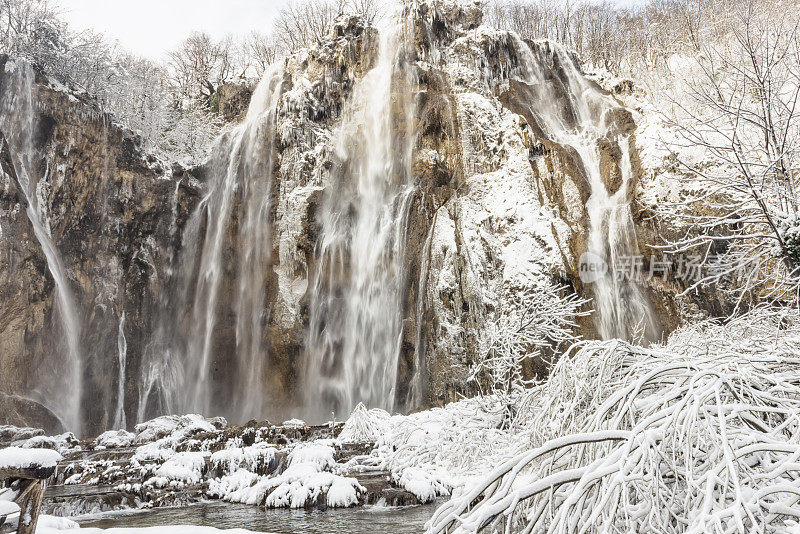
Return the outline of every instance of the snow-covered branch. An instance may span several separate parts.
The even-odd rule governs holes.
[[[800,319],[788,311],[758,310],[727,325],[709,323],[683,328],[665,345],[647,349],[620,342],[581,342],[559,361],[548,381],[530,391],[517,419],[521,434],[529,436],[531,448],[501,465],[481,481],[442,506],[428,524],[430,533],[457,533],[506,528],[522,532],[784,532],[796,520],[800,491],[800,339],[794,331]]]

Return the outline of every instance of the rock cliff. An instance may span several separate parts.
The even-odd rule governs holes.
[[[174,409],[188,360],[198,356],[189,349],[199,300],[192,297],[202,284],[202,258],[212,225],[221,224],[220,264],[208,331],[211,362],[200,376],[209,382],[209,416],[276,418],[302,412],[308,361],[310,282],[319,273],[320,205],[341,182],[333,179],[346,163],[336,146],[343,114],[357,84],[377,61],[380,33],[353,16],[337,20],[324,42],[286,58],[271,87],[277,102],[253,135],[271,162],[265,176],[266,211],[257,219],[267,230],[258,249],[260,292],[252,299],[258,339],[249,342],[263,362],[253,383],[245,380],[251,369],[241,363],[241,267],[258,264],[243,239],[250,202],[246,183],[232,184],[226,219],[211,221],[221,166],[242,164],[224,154],[188,170],[141,152],[135,136],[98,111],[90,97],[56,85],[37,70],[34,87],[36,197],[65,271],[80,327],[80,419],[87,421],[84,433],[125,425]],[[411,106],[411,115],[390,107],[397,133],[413,136],[409,168],[412,187],[404,218],[399,342],[393,404],[399,411],[440,404],[472,390],[468,380],[484,323],[506,309],[523,306],[526,296],[552,290],[594,296],[579,276],[579,257],[587,249],[591,222],[586,208],[593,189],[585,159],[546,129],[543,105],[568,128],[577,121],[578,109],[570,88],[578,60],[553,43],[525,43],[512,34],[483,27],[478,4],[430,1],[412,4],[405,12],[404,44],[392,75],[395,104]],[[0,423],[45,425],[51,432],[66,423],[61,406],[72,391],[64,385],[64,335],[53,273],[32,227],[9,143],[5,143],[0,197]],[[600,175],[610,195],[620,190],[629,202],[661,173],[657,157],[641,162],[635,114],[618,102],[603,114],[596,146]],[[661,329],[673,329],[687,310],[717,309],[720,302],[675,300],[681,287],[670,281],[646,286]],[[649,262],[648,243],[657,235],[645,212],[633,209],[640,249]],[[0,58],[0,95],[17,89],[9,85],[11,60]],[[540,89],[520,72],[540,76],[555,97],[544,103]],[[579,335],[598,337],[596,324],[591,317],[580,320]],[[612,103],[616,98],[589,79],[580,82]],[[233,154],[234,129],[216,146]],[[240,405],[247,396],[264,400],[248,412]],[[634,178],[623,180],[623,153]],[[546,374],[545,362],[536,362],[530,373]],[[246,97],[236,91],[236,110]]]

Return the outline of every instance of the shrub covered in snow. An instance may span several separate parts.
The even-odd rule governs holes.
[[[429,532],[474,532],[490,527],[504,526],[529,532],[785,532],[796,516],[800,499],[800,473],[796,463],[800,453],[800,317],[786,312],[756,312],[725,326],[711,323],[680,329],[666,345],[649,348],[635,347],[619,341],[581,343],[558,362],[550,378],[530,393],[519,418],[520,435],[530,443],[528,449],[495,468],[489,475],[440,508],[429,523]]]
[[[202,477],[206,467],[206,460],[209,454],[200,452],[181,452],[175,454],[160,466],[155,472],[156,478],[160,478],[170,482],[174,482],[178,485],[198,483]]]
[[[389,418],[388,412],[379,409],[367,410],[363,403],[359,403],[354,409],[345,424],[338,438],[341,443],[375,443],[383,433],[385,425]]]
[[[110,430],[103,433],[95,439],[94,445],[96,449],[101,448],[117,448],[128,447],[132,445],[136,436],[134,434],[123,429],[124,430]]]
[[[276,449],[263,443],[260,443],[253,446],[240,448],[239,447],[224,449],[216,452],[211,455],[211,463],[215,469],[221,469],[227,472],[233,472],[240,467],[255,472],[262,471],[275,457]]]

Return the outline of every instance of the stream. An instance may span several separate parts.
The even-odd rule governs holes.
[[[266,509],[261,507],[233,504],[217,501],[210,501],[186,506],[101,513],[75,518],[82,527],[110,528],[115,527],[144,527],[177,524],[208,526],[220,528],[243,528],[258,532],[320,534],[395,534],[424,532],[424,523],[433,515],[439,503],[415,506],[393,507],[374,505],[345,509],[329,509],[325,511],[300,509]]]

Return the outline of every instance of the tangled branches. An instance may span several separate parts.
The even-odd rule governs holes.
[[[428,524],[430,533],[509,529],[524,532],[660,532],[784,532],[800,515],[800,337],[796,332],[800,319],[788,312],[758,311],[725,326],[710,323],[689,327],[676,333],[666,345],[645,349],[618,341],[579,343],[557,364],[550,379],[532,390],[520,412],[518,430],[529,437],[533,448],[504,463],[480,483],[443,505]]]

